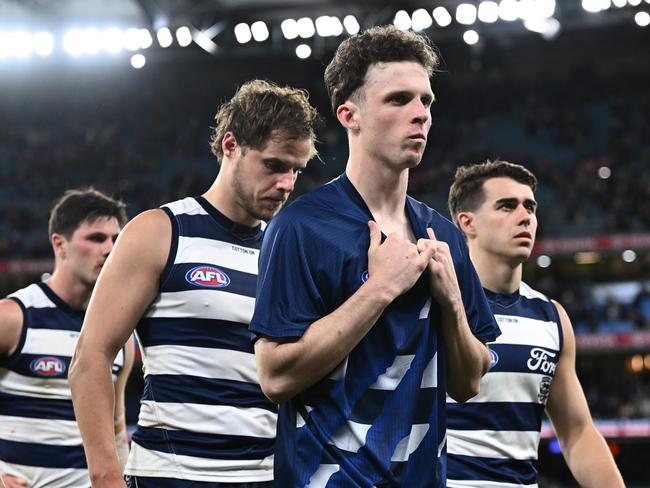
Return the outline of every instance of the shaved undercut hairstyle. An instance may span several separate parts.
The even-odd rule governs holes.
[[[537,179],[531,171],[521,165],[499,160],[493,161],[488,160],[487,162],[470,165],[461,166],[457,168],[448,198],[448,207],[453,222],[457,225],[457,217],[459,213],[476,211],[485,201],[485,195],[483,184],[488,179],[499,177],[505,177],[510,178],[519,183],[529,186],[535,192],[537,185]]]

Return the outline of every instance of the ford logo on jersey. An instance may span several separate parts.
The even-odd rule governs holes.
[[[211,266],[203,265],[191,269],[186,273],[185,278],[188,283],[203,287],[216,288],[227,287],[230,283],[230,278],[222,271],[215,267]]]
[[[34,360],[30,363],[30,368],[32,372],[40,376],[50,377],[62,375],[66,369],[65,363],[60,359],[56,357],[41,357]]]
[[[490,369],[494,367],[498,362],[499,361],[499,357],[497,353],[494,350],[490,349],[489,350],[491,357]]]

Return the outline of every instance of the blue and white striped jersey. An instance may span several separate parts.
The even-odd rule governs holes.
[[[369,332],[334,371],[311,387],[281,405],[278,427],[275,472],[277,486],[284,487],[443,487],[445,479],[445,397],[446,385],[445,346],[440,325],[440,308],[431,298],[427,276],[423,276],[414,287],[390,304]],[[334,311],[359,289],[367,279],[369,235],[367,221],[373,218],[367,206],[345,174],[328,184],[298,199],[270,222],[261,251],[257,303],[251,329],[255,334],[282,339],[300,338],[312,323]],[[426,228],[432,226],[438,238],[449,243],[472,332],[485,342],[496,338],[498,330],[471,262],[463,237],[453,224],[425,205],[408,197],[405,210],[416,237],[427,237]]]
[[[8,296],[19,304],[23,312],[23,327],[20,341],[16,350],[10,357],[0,360],[0,472],[28,478],[32,488],[44,487],[55,488],[88,487],[90,483],[80,434],[75,419],[67,375],[70,363],[83,322],[84,312],[70,308],[44,283],[37,282]],[[114,381],[124,365],[124,354],[121,350],[115,360],[112,372]]]
[[[128,475],[219,482],[250,482],[271,480],[273,475],[273,449],[276,427],[277,407],[264,396],[259,385],[251,336],[247,329],[254,308],[261,226],[250,228],[234,223],[220,213],[203,198],[191,197],[163,206],[172,221],[172,243],[167,265],[160,279],[160,292],[135,329],[142,347],[145,383],[138,424],[126,470]]]
[[[536,464],[543,412],[562,347],[562,330],[556,307],[548,298],[522,282],[518,291],[512,294],[485,291],[502,334],[495,342],[489,344],[493,360],[490,370],[482,379],[479,394],[466,403],[458,404],[448,397],[448,487],[480,487],[493,488],[536,487],[537,471]]]

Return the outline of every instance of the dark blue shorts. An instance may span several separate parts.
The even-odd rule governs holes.
[[[152,477],[130,476],[126,475],[125,480],[128,488],[271,488],[273,485],[273,481],[263,482],[233,483],[205,482],[170,478]]]

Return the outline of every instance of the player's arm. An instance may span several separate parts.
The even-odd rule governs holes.
[[[576,374],[575,365],[576,350],[575,339],[570,320],[565,310],[559,303],[555,302],[560,318],[564,340],[563,348],[552,383],[546,408],[559,440],[563,454],[572,473],[580,485],[584,487],[616,488],[625,486],[623,480],[604,439],[594,425],[583,391]]]
[[[129,452],[129,448],[127,434],[127,428],[125,414],[125,388],[131,371],[133,366],[135,349],[133,336],[131,336],[124,347],[124,364],[114,385],[115,402],[114,411],[114,423],[115,441],[120,465],[123,469],[126,463]]]
[[[280,341],[262,337],[256,341],[255,350],[260,383],[265,394],[274,402],[281,403],[303,391],[333,371],[345,358],[373,326],[386,307],[397,297],[412,287],[426,267],[430,256],[429,250],[421,255],[414,244],[393,233],[381,244],[381,232],[376,223],[370,221],[370,238],[368,272],[369,278],[352,296],[333,312],[312,323],[301,337],[294,341]]]
[[[23,314],[22,310],[17,302],[11,299],[0,300],[0,354],[6,358],[13,354],[19,344],[23,325]]]
[[[29,488],[29,481],[25,478],[19,477],[12,475],[6,474],[2,474],[0,477],[0,485],[4,488]]]
[[[432,296],[439,304],[442,310],[442,332],[445,343],[448,393],[450,397],[459,402],[463,402],[478,394],[481,378],[488,371],[491,359],[487,346],[477,339],[472,332],[468,323],[460,289],[449,247],[446,242],[437,240],[432,229],[428,228],[429,239],[420,239],[417,247],[421,250],[428,248],[433,249],[433,254],[428,267]]]
[[[72,363],[69,376],[76,416],[82,436],[92,484],[94,488],[124,486],[122,471],[116,450],[114,424],[115,398],[111,375],[111,367],[117,353],[128,340],[141,317],[157,294],[160,274],[164,268],[170,247],[171,222],[163,210],[153,210],[141,214],[130,222],[121,233],[101,273],[92,295]]]
[[[0,356],[6,358],[12,355],[18,346],[22,332],[24,318],[22,310],[18,303],[10,299],[0,300]],[[0,484],[7,488],[27,487],[29,483],[27,479],[0,472]]]

